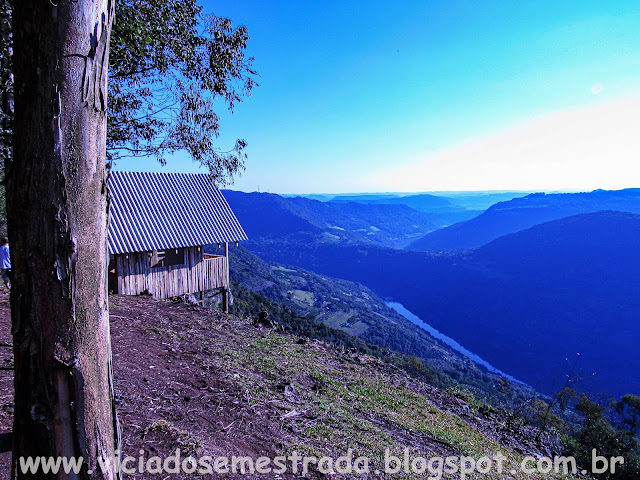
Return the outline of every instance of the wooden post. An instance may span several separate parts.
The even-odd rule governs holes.
[[[229,313],[229,247],[228,242],[224,242],[224,254],[227,264],[226,272],[225,285],[223,289],[223,309],[224,313]]]

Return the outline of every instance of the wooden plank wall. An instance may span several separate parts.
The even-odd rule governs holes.
[[[166,267],[151,267],[151,252],[140,252],[115,255],[118,293],[122,295],[137,295],[147,290],[154,298],[165,298],[217,288],[228,287],[228,258],[223,256],[203,256],[202,247],[190,247],[185,250],[185,264]]]

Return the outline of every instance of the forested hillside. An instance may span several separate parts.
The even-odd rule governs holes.
[[[336,242],[363,242],[392,247],[403,247],[426,233],[445,226],[445,222],[432,215],[417,211],[405,205],[383,205],[350,203],[324,202],[300,197],[286,198],[274,194],[258,193],[247,193],[225,190],[224,194],[232,209],[242,220],[249,237],[267,237],[284,241],[303,242],[313,241]]]
[[[611,210],[640,213],[640,189],[628,189],[616,191],[598,190],[586,193],[554,194],[537,193],[493,205],[487,211],[476,217],[433,232],[412,243],[409,248],[419,250],[452,250],[479,247],[501,236],[528,228],[541,223],[573,215],[607,210]]]
[[[298,267],[284,266],[276,263],[266,262],[242,247],[231,247],[231,278],[244,287],[286,307],[299,316],[297,320],[286,321],[293,329],[295,322],[307,325],[308,319],[356,337],[373,345],[406,355],[413,355],[434,371],[433,376],[443,375],[442,381],[450,385],[459,384],[471,389],[484,397],[498,398],[502,396],[501,385],[503,381],[500,375],[488,371],[427,333],[386,305],[384,301],[369,289],[358,283],[320,275]],[[237,299],[234,311],[251,311],[255,317],[263,306],[240,305],[244,302],[260,303],[259,299],[247,298],[247,292],[234,292]],[[512,385],[512,391],[524,397],[531,395],[531,391],[519,385]],[[278,311],[277,318],[282,316],[284,311],[275,306]]]

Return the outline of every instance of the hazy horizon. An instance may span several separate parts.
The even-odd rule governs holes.
[[[432,191],[372,191],[350,192],[329,192],[325,191],[313,192],[282,192],[262,190],[256,190],[250,191],[238,189],[232,185],[222,188],[228,190],[241,191],[247,193],[269,193],[284,196],[363,196],[367,195],[386,196],[396,196],[400,197],[425,194],[437,196],[448,196],[466,194],[474,195],[493,194],[511,194],[509,193],[524,194],[543,193],[547,194],[564,193],[587,193],[598,190],[615,191],[634,189],[639,187],[627,187],[619,189],[575,189],[553,190],[518,190],[514,189],[498,190],[454,190]]]

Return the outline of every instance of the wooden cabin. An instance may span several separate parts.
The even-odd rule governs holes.
[[[110,193],[109,212],[108,245],[110,257],[110,289],[121,295],[151,294],[154,298],[166,298],[189,294],[199,294],[204,299],[204,292],[215,291],[222,294],[225,312],[228,307],[229,270],[228,243],[247,239],[246,235],[223,195],[204,174],[151,173],[131,172],[111,172],[108,183]],[[205,246],[211,246],[221,254],[205,253]]]

